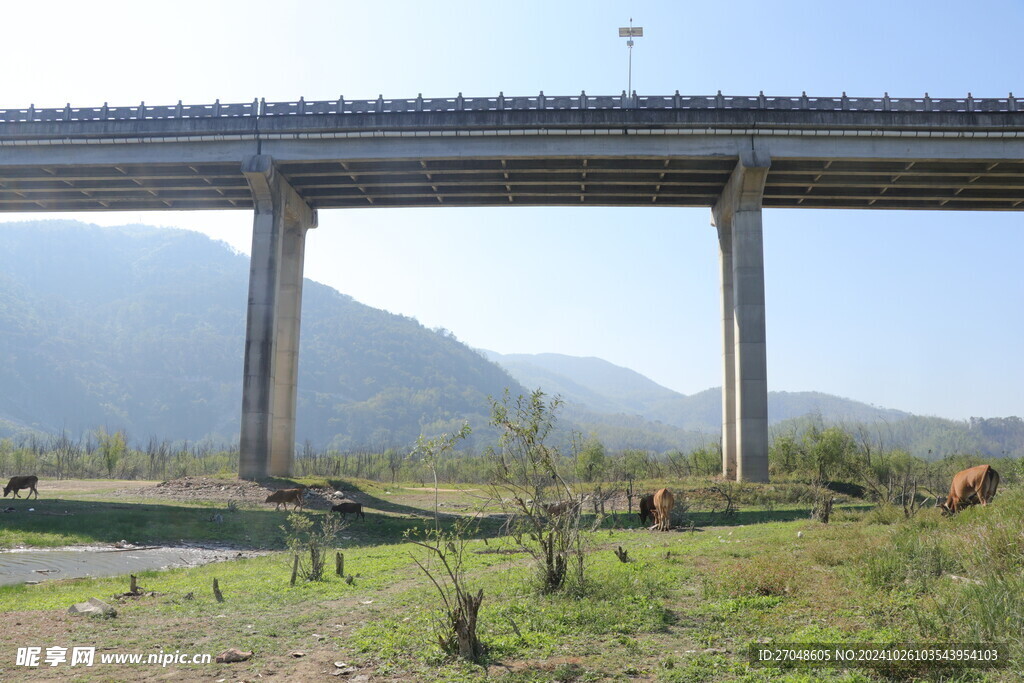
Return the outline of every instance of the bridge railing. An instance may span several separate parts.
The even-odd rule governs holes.
[[[236,118],[283,116],[371,114],[379,113],[544,110],[605,110],[628,109],[712,110],[717,109],[754,110],[888,112],[1021,112],[1020,104],[1012,93],[1006,98],[975,98],[970,94],[965,98],[931,98],[927,94],[922,98],[858,97],[810,97],[805,93],[798,97],[765,96],[763,92],[755,96],[727,96],[720,92],[711,96],[684,96],[677,91],[674,95],[660,96],[637,95],[595,96],[583,94],[571,96],[549,96],[542,92],[534,96],[463,97],[435,98],[387,99],[382,96],[372,100],[353,100],[342,98],[322,101],[270,102],[260,99],[245,103],[222,103],[218,100],[211,104],[185,105],[180,101],[175,105],[150,105],[82,107],[44,108],[0,109],[0,122],[37,122]]]
[[[214,104],[185,105],[180,101],[175,105],[147,105],[143,102],[133,106],[108,106],[84,108],[80,107],[73,107],[69,104],[62,108],[48,108],[0,109],[0,122],[44,122],[142,120],[248,117],[259,115],[259,99],[248,103],[220,103],[218,99]]]

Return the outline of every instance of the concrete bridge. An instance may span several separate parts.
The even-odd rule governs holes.
[[[666,96],[569,96],[348,100],[148,106],[0,110],[0,212],[239,209],[255,211],[244,366],[240,476],[288,475],[292,468],[305,232],[316,226],[318,209],[429,206],[708,206],[719,235],[722,284],[723,348],[723,473],[742,480],[766,481],[768,442],[762,211],[764,207],[954,210],[1024,210],[1024,109],[1016,98],[906,98],[681,96]]]

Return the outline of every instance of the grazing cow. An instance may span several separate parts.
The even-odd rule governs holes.
[[[641,527],[642,526],[646,525],[649,520],[653,521],[655,515],[654,498],[654,494],[647,494],[642,496],[639,502],[639,514]]]
[[[344,518],[346,514],[353,513],[357,516],[365,520],[365,516],[363,512],[361,503],[351,502],[345,501],[332,506],[332,512],[339,512]]]
[[[936,506],[942,508],[944,514],[952,514],[967,506],[979,502],[985,507],[995,494],[1000,480],[999,474],[987,464],[970,468],[957,473],[953,479],[948,497],[937,499]]]
[[[555,503],[542,504],[542,507],[546,515],[551,516],[559,516],[567,512],[572,508],[576,506],[575,501],[568,500]]]
[[[304,488],[295,488],[293,489],[283,489],[275,491],[266,498],[265,503],[273,502],[277,504],[275,508],[278,511],[283,502],[287,511],[287,504],[291,502],[295,504],[294,509],[301,508],[303,504]]]
[[[4,498],[12,491],[15,498],[20,498],[18,491],[28,488],[30,491],[25,498],[29,498],[33,492],[38,500],[38,492],[36,488],[38,481],[38,477],[34,475],[29,475],[25,476],[15,476],[10,478],[9,482],[4,488]]]
[[[560,517],[568,513],[578,515],[581,509],[583,501],[590,497],[588,496],[578,499],[568,499],[554,503],[550,503],[542,504],[541,507],[547,517]]]
[[[655,523],[653,527],[659,530],[666,531],[671,528],[671,511],[674,506],[674,495],[667,489],[660,489],[653,495],[654,513],[654,519]]]

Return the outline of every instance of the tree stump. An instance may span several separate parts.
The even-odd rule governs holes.
[[[824,524],[828,523],[834,500],[831,496],[827,498],[823,496],[816,500],[812,511],[811,518]]]
[[[483,598],[483,590],[479,590],[478,595],[460,594],[457,606],[451,617],[458,645],[459,656],[469,661],[477,661],[483,653],[482,648],[477,636],[477,617]]]

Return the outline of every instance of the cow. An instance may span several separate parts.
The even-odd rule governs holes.
[[[287,511],[287,504],[291,502],[295,504],[294,510],[303,506],[304,488],[295,488],[293,489],[282,489],[275,491],[266,498],[265,503],[273,502],[277,504],[274,510],[279,510],[283,502]]]
[[[657,528],[658,530],[667,531],[671,528],[671,512],[674,506],[674,495],[667,489],[661,489],[653,494],[653,502],[654,508],[653,515],[655,524],[651,528]]]
[[[654,494],[647,494],[642,496],[639,502],[639,515],[641,527],[642,526],[646,525],[649,520],[653,521],[655,515],[654,498]]]
[[[985,507],[995,494],[1001,477],[991,466],[986,464],[964,470],[954,475],[948,497],[937,498],[936,506],[942,508],[944,514],[952,514],[962,509],[966,506],[979,502]]]
[[[542,507],[546,515],[553,517],[557,517],[580,507],[580,503],[578,501],[570,500],[565,500],[555,503],[551,503],[543,504]]]
[[[25,498],[29,498],[33,492],[38,500],[38,492],[36,488],[38,481],[38,477],[34,475],[28,475],[26,476],[15,476],[10,478],[9,482],[4,488],[4,497],[13,492],[15,498],[20,498],[18,491],[28,488],[30,491]]]
[[[365,516],[362,508],[362,504],[354,502],[345,501],[332,506],[331,511],[340,513],[343,517],[349,513],[354,513],[356,516],[365,520]]]

